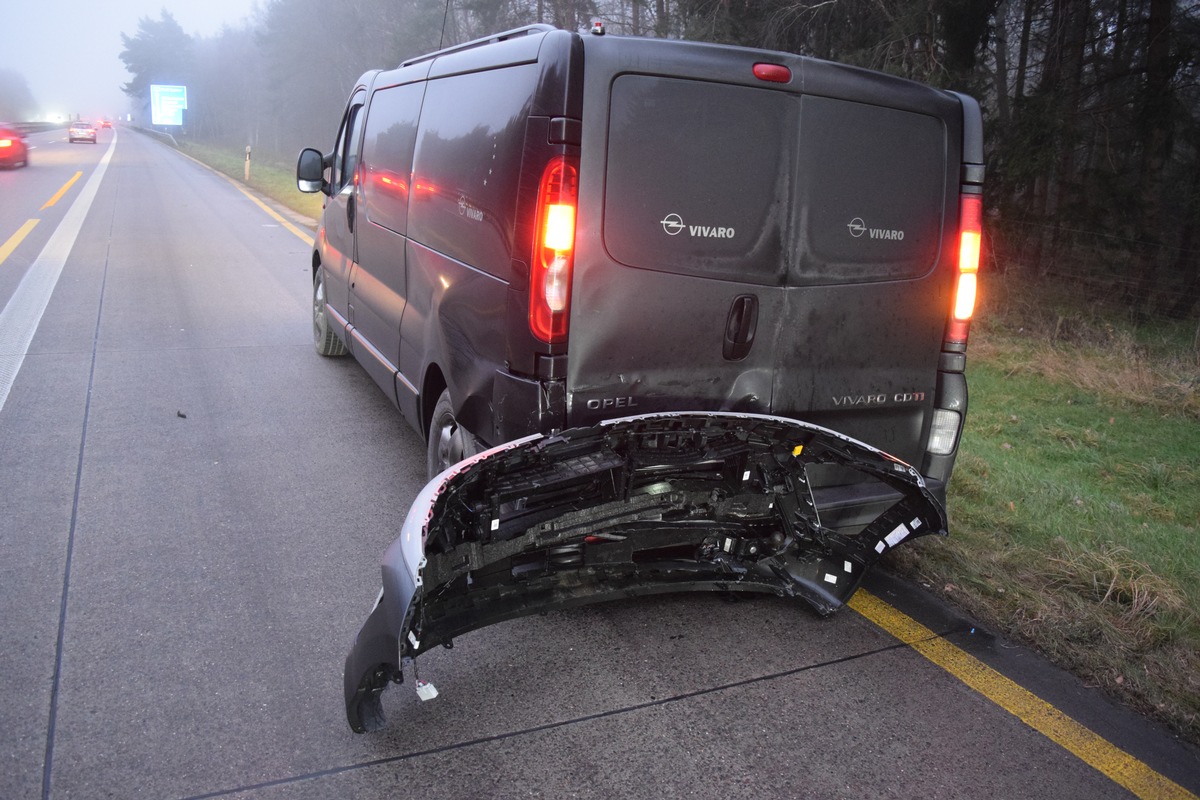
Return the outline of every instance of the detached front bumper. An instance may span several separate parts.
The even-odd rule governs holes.
[[[385,725],[380,696],[389,683],[402,681],[402,665],[434,646],[451,644],[454,637],[500,621],[550,610],[633,596],[680,591],[752,591],[799,598],[824,616],[838,609],[852,596],[867,571],[884,552],[918,535],[947,533],[945,511],[914,468],[868,445],[821,427],[778,417],[721,413],[670,413],[615,420],[550,436],[536,435],[489,450],[446,470],[425,487],[410,509],[400,535],[383,555],[381,595],[346,660],[344,685],[348,722],[357,733],[375,730]],[[806,471],[816,465],[836,465],[857,471],[895,499],[857,533],[847,534],[823,526]]]

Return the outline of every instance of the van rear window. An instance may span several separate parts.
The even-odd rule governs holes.
[[[629,266],[775,285],[783,279],[783,239],[795,148],[784,135],[796,129],[799,108],[787,94],[721,84],[626,74],[613,82],[604,224],[605,245],[614,259]]]
[[[928,115],[823,97],[803,96],[796,205],[799,251],[795,270],[796,283],[868,281],[922,276],[934,268],[939,255],[947,189],[947,137],[942,120]]]
[[[675,78],[623,74],[613,82],[605,201],[604,242],[614,260],[633,267],[766,285],[806,285],[861,282],[922,276],[937,264],[947,188],[945,125],[937,117],[832,98],[799,95],[791,92]]]

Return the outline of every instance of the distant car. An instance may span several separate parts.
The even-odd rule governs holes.
[[[0,166],[14,168],[28,165],[28,149],[25,142],[23,133],[9,125],[0,124]]]
[[[69,142],[73,143],[77,141],[89,141],[94,144],[97,142],[97,131],[96,126],[89,122],[83,121],[72,122],[68,130],[68,134]]]
[[[112,128],[112,121],[105,119],[101,121],[100,126],[102,128]]]

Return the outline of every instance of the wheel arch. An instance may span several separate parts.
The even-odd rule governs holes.
[[[422,384],[419,402],[421,429],[422,436],[427,440],[429,435],[431,422],[437,401],[441,394],[448,386],[440,367],[435,362],[427,368]]]

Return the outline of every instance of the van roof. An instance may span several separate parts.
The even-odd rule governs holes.
[[[558,30],[553,26],[546,24],[533,24],[473,40],[409,59],[399,65],[403,67],[434,59],[441,56],[464,51],[525,36],[541,33],[546,33]]]

